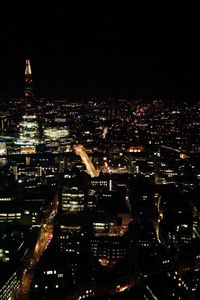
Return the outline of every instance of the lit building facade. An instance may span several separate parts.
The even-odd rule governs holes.
[[[20,152],[24,154],[29,153],[35,153],[36,149],[35,147],[39,144],[39,126],[37,121],[37,117],[34,115],[24,115],[23,118],[22,122],[20,122],[19,127],[19,138],[16,143],[21,145]]]
[[[66,188],[64,186],[62,193],[62,210],[63,212],[72,213],[76,213],[80,212],[84,210],[85,202],[85,194],[76,187]]]
[[[0,300],[14,300],[19,289],[20,285],[20,281],[18,277],[16,272],[14,272],[8,279],[0,289]]]

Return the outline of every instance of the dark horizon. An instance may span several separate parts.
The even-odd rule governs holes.
[[[14,4],[11,11],[7,6],[2,11],[1,28],[2,34],[1,49],[0,94],[23,96],[25,59],[31,59],[34,88],[36,96],[71,97],[150,97],[167,97],[198,96],[200,92],[198,85],[199,77],[199,68],[197,32],[198,18],[191,18],[193,13],[186,7],[177,7],[175,3],[164,2],[159,4],[146,4],[142,1],[135,1],[133,9],[130,5],[112,5],[112,1],[106,5],[94,3],[90,6],[84,5],[78,1],[66,4],[62,1],[55,6],[42,4],[39,6],[30,4],[25,6]]]

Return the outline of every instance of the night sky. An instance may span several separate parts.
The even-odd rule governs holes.
[[[35,93],[40,96],[92,97],[90,96],[139,97],[175,96],[200,95],[200,72],[199,20],[198,11],[189,7],[184,7],[174,1],[114,1],[110,0],[104,1],[70,1],[56,1],[52,3],[45,1],[41,4],[36,5],[35,1],[26,1],[23,7],[21,1],[10,1],[0,12],[0,35],[1,39],[0,74],[0,93],[7,95],[19,95],[23,93],[24,70],[25,58],[31,58]]]

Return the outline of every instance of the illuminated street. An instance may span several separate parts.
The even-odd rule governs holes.
[[[41,229],[40,234],[34,249],[31,254],[28,254],[29,258],[26,264],[25,270],[24,270],[21,284],[20,291],[18,297],[19,300],[28,300],[31,282],[33,278],[34,274],[34,271],[39,261],[39,260],[43,253],[47,248],[53,236],[53,226],[48,224],[43,224],[43,225]]]
[[[93,164],[88,155],[84,149],[83,145],[76,145],[78,146],[74,146],[75,153],[81,157],[82,161],[85,165],[88,173],[91,177],[96,177],[100,174],[99,173],[95,168]]]
[[[25,266],[22,277],[21,282],[20,290],[18,294],[18,300],[28,300],[29,298],[29,293],[31,285],[32,280],[34,276],[34,272],[40,259],[44,252],[47,248],[51,241],[53,237],[53,220],[56,214],[57,214],[58,206],[58,201],[57,196],[55,196],[52,203],[53,207],[53,209],[46,221],[47,222],[42,225],[39,236],[35,245],[34,249],[28,251],[27,255],[24,259],[25,262],[26,260]]]

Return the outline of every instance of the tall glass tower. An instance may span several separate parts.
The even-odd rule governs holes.
[[[28,98],[31,98],[33,94],[32,85],[32,76],[31,76],[32,74],[31,69],[30,60],[26,60],[25,75],[25,83],[24,92],[24,96]]]

